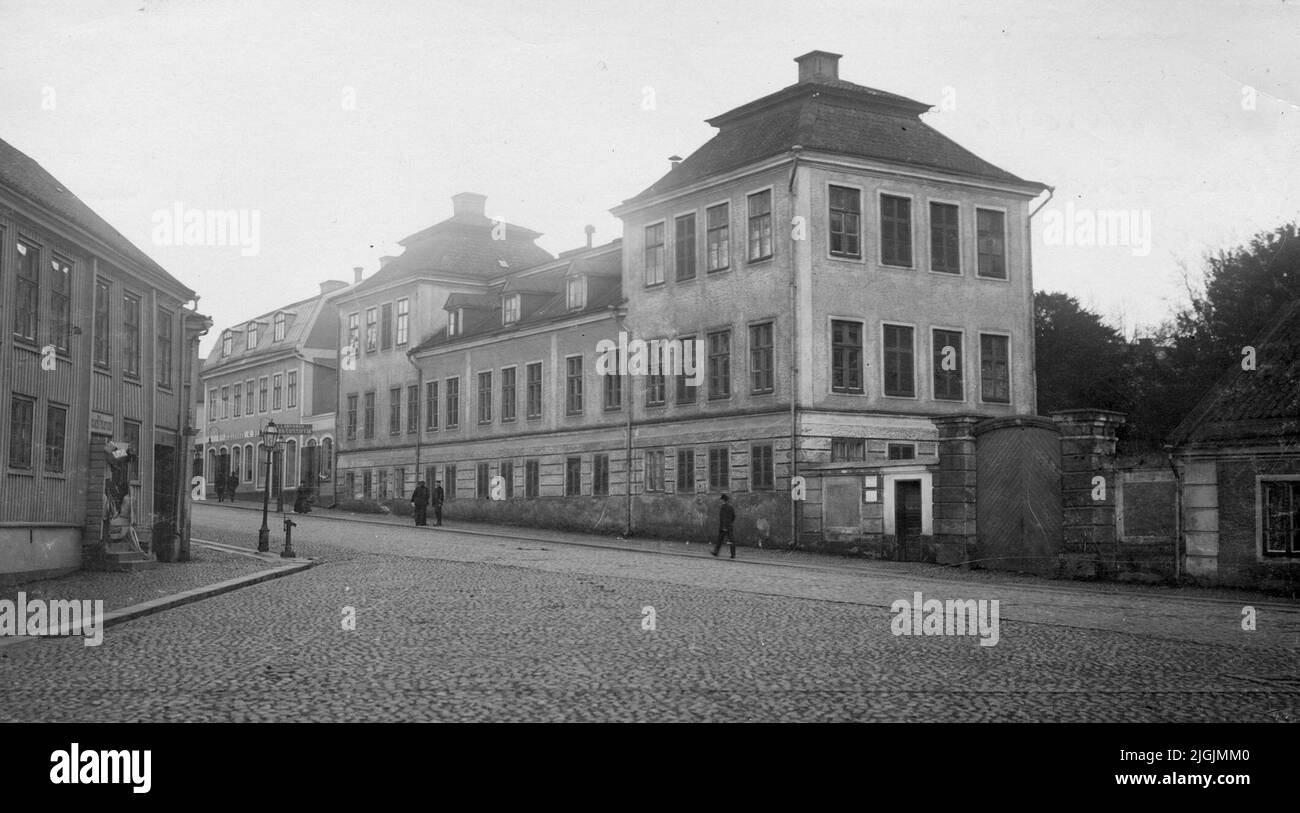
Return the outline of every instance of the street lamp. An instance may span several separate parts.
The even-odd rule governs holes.
[[[267,450],[266,467],[266,474],[262,522],[258,537],[258,552],[269,553],[269,532],[268,519],[269,499],[271,484],[272,460],[274,451],[278,442],[278,428],[272,419],[265,429],[260,432],[262,444]]]

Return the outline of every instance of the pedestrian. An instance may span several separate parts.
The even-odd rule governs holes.
[[[224,502],[228,486],[227,474],[218,473],[215,484],[216,492],[219,503]]]
[[[427,526],[427,509],[430,497],[430,493],[425,481],[419,481],[411,499],[414,511],[414,521],[416,526]]]
[[[442,526],[442,510],[444,499],[444,490],[441,481],[435,481],[435,487],[432,494],[432,503],[434,508],[435,518],[435,525]]]
[[[728,495],[722,494],[719,512],[719,531],[717,540],[711,552],[711,556],[717,556],[724,540],[728,542],[731,560],[735,558],[735,546],[732,534],[735,517],[735,511],[730,503]]]
[[[293,512],[303,514],[310,513],[310,507],[311,489],[306,480],[304,479],[296,491]]]
[[[238,474],[231,472],[228,477],[227,482],[227,497],[229,501],[234,502],[237,489],[239,485],[239,478]]]

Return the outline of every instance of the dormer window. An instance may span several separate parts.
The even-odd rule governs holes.
[[[514,294],[503,297],[502,308],[502,320],[504,325],[509,325],[515,323],[520,317],[521,298],[519,294]]]
[[[447,330],[447,335],[451,337],[459,335],[464,331],[464,319],[463,308],[458,308],[450,312]]]
[[[233,344],[233,335],[231,331],[228,330],[223,332],[222,339],[222,348],[221,352],[223,357],[227,357],[231,355]]]
[[[586,307],[587,299],[587,280],[585,276],[577,276],[568,280],[567,284],[566,293],[567,309],[571,311],[581,309]]]
[[[277,313],[274,318],[273,327],[273,341],[278,342],[284,340],[285,336],[286,318],[284,313]]]
[[[246,340],[246,345],[247,349],[252,349],[256,347],[258,339],[256,322],[252,322],[247,325]]]

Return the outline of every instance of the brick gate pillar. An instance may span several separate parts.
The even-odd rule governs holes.
[[[1068,578],[1095,578],[1113,575],[1117,571],[1118,554],[1115,518],[1115,466],[1116,432],[1126,419],[1122,413],[1093,409],[1076,409],[1052,412],[1051,417],[1061,432],[1062,547],[1057,575]],[[1104,483],[1104,489],[1097,485],[1098,476]]]
[[[973,415],[956,415],[932,418],[938,430],[938,449],[939,467],[934,479],[933,494],[933,526],[936,548],[936,561],[945,564],[964,562],[976,557],[977,538],[976,483],[976,442],[972,429],[983,418]]]

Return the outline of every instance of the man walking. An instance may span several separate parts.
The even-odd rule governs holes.
[[[444,490],[441,481],[435,481],[435,487],[432,494],[432,500],[435,516],[435,526],[442,526],[442,510],[444,499]]]
[[[716,557],[725,538],[729,546],[730,558],[735,559],[735,546],[732,533],[735,516],[735,510],[730,504],[728,495],[724,494],[721,497],[721,503],[719,513],[719,531],[718,538],[710,554]]]
[[[430,497],[430,492],[426,485],[425,481],[419,481],[411,499],[414,509],[414,520],[416,526],[427,526],[427,509]]]

